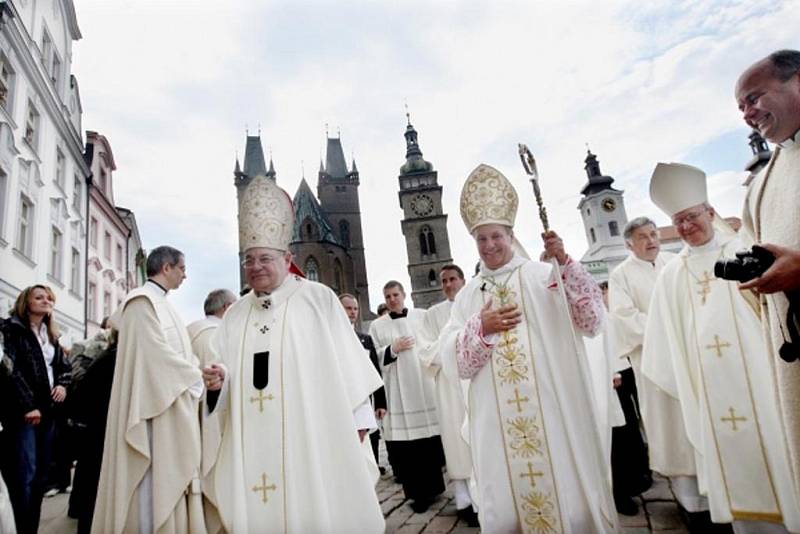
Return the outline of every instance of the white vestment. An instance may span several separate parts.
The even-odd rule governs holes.
[[[211,339],[217,328],[221,323],[221,319],[212,315],[191,323],[187,326],[187,330],[193,350],[199,361],[200,366],[204,367],[213,361],[214,355],[212,348]]]
[[[631,255],[612,271],[609,280],[609,309],[615,320],[617,349],[620,356],[629,358],[635,374],[641,415],[649,448],[650,468],[666,476],[696,476],[694,451],[685,434],[680,405],[677,399],[664,392],[641,372],[641,357],[644,334],[653,288],[658,275],[666,264],[676,257],[674,253],[660,252],[653,264]]]
[[[474,278],[458,293],[441,341],[443,365],[447,373],[456,367],[458,337],[483,306],[486,299],[492,299],[495,306],[514,302],[523,314],[523,322],[495,345],[490,360],[471,378],[467,402],[469,440],[473,458],[474,476],[477,485],[481,526],[484,532],[561,532],[576,533],[611,532],[616,529],[616,515],[611,494],[609,468],[597,429],[593,407],[594,399],[584,347],[575,332],[567,306],[558,291],[550,288],[552,266],[514,256],[509,263],[494,272],[482,268],[482,276]]]
[[[211,416],[221,417],[222,438],[215,464],[205,478],[207,495],[218,509],[225,529],[230,533],[271,532],[383,532],[384,522],[374,487],[378,471],[367,439],[360,443],[353,412],[368,403],[369,395],[382,384],[335,295],[328,287],[290,275],[270,295],[258,296],[252,292],[229,307],[214,339],[214,347],[227,371],[219,402]]]
[[[751,183],[745,203],[743,218],[743,233],[750,242],[770,243],[800,251],[800,159],[800,135],[796,135],[794,141],[788,140],[775,150],[769,163]],[[783,291],[763,296],[761,304],[764,333],[776,375],[776,388],[787,438],[796,492],[800,493],[800,365],[799,361],[785,362],[779,356],[779,349],[789,337],[786,325],[788,300]]]
[[[441,372],[440,335],[449,319],[453,301],[446,300],[433,306],[426,311],[422,329],[419,336],[420,347],[418,353],[426,369],[435,379],[436,395],[439,425],[446,461],[448,474],[451,479],[469,479],[472,472],[471,454],[468,446],[461,434],[466,412],[461,380],[454,381],[445,373]]]
[[[708,496],[712,521],[719,523],[738,521],[768,521],[786,524],[791,531],[800,530],[800,514],[788,467],[788,457],[773,388],[771,365],[763,343],[756,308],[733,283],[713,277],[714,263],[722,257],[730,258],[743,247],[737,237],[718,235],[710,244],[697,248],[685,248],[676,259],[665,266],[655,284],[644,340],[642,372],[666,392],[680,401],[686,434],[696,452],[699,489]]]
[[[410,441],[439,435],[434,377],[424,369],[419,353],[423,343],[419,335],[422,329],[425,311],[409,309],[406,317],[393,319],[387,314],[374,321],[370,327],[370,333],[377,351],[385,387],[387,406],[387,413],[383,420],[382,437],[387,441]],[[411,336],[415,338],[414,346],[397,354],[396,360],[387,365],[385,361],[385,351],[397,338]]]

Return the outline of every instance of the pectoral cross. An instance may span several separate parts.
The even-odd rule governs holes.
[[[517,388],[515,388],[515,394],[514,399],[507,400],[507,404],[516,404],[518,413],[522,413],[521,404],[529,401],[530,399],[527,397],[521,397]]]
[[[728,422],[732,424],[732,431],[738,431],[737,422],[740,421],[746,421],[747,419],[746,417],[740,416],[737,417],[735,414],[735,411],[733,407],[729,407],[730,417],[720,417],[721,421]]]
[[[531,462],[527,463],[528,468],[527,472],[520,475],[520,478],[529,478],[530,483],[532,488],[536,487],[535,481],[535,477],[540,476],[544,476],[544,473],[534,471]]]
[[[710,277],[710,273],[707,271],[703,271],[703,279],[696,280],[700,287],[697,293],[701,298],[701,305],[705,305],[707,295],[711,292],[710,283],[716,279]]]
[[[262,493],[261,497],[262,503],[268,503],[268,496],[267,491],[275,491],[278,489],[274,483],[267,486],[267,475],[264,473],[262,473],[261,478],[261,486],[257,485],[252,488],[252,491]]]
[[[721,341],[718,335],[714,335],[715,344],[706,345],[705,349],[717,351],[717,356],[721,358],[723,354],[721,349],[731,346],[730,343]]]
[[[259,402],[259,412],[263,414],[263,404],[265,400],[273,400],[274,398],[272,394],[264,395],[263,390],[258,390],[258,395],[250,398],[250,403]]]
[[[261,304],[263,309],[268,310],[271,306],[272,303],[270,298],[265,298],[267,299],[263,300]]]

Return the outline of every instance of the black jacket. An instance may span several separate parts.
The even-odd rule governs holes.
[[[53,405],[45,360],[38,340],[35,333],[17,317],[13,315],[0,323],[3,336],[5,354],[14,365],[10,376],[0,376],[0,420],[5,426],[22,425],[24,415],[38,408],[44,417],[52,413]],[[68,387],[71,381],[71,370],[60,344],[56,343],[54,358],[52,362],[54,385]]]
[[[370,335],[356,332],[359,339],[364,348],[369,351],[370,359],[375,367],[379,375],[381,375],[381,370],[379,365],[377,353]],[[373,393],[374,407],[376,409],[386,409],[386,400],[384,387],[381,387]]]

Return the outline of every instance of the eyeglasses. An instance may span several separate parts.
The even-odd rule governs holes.
[[[257,258],[248,257],[243,260],[241,264],[244,268],[249,269],[253,268],[257,266],[261,267],[265,267],[274,263],[280,260],[281,256],[262,255]]]
[[[678,218],[672,218],[673,225],[677,228],[682,226],[686,224],[692,224],[698,220],[706,211],[706,209],[702,209],[697,211],[688,213]]]

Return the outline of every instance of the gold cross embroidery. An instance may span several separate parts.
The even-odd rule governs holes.
[[[730,343],[726,342],[720,340],[719,336],[715,334],[714,336],[715,344],[706,345],[706,349],[715,351],[717,354],[717,356],[721,358],[723,355],[722,349],[726,348],[731,346]]]
[[[729,407],[730,417],[720,417],[721,421],[728,422],[732,424],[732,431],[738,431],[737,422],[740,421],[746,421],[747,419],[746,417],[740,416],[737,417],[735,414],[735,411],[733,407]]]
[[[540,476],[544,476],[544,473],[534,471],[531,462],[527,462],[527,466],[528,468],[527,472],[520,475],[520,478],[529,478],[530,483],[532,488],[536,487],[535,477]]]
[[[263,405],[265,400],[273,400],[274,398],[272,394],[264,395],[263,390],[258,390],[258,395],[250,398],[250,403],[259,402],[259,412],[263,414]]]
[[[513,399],[506,400],[508,404],[516,404],[518,413],[522,413],[521,404],[524,403],[529,402],[530,399],[526,396],[525,397],[521,397],[517,388],[515,388],[515,394]]]
[[[267,491],[275,491],[278,489],[274,483],[267,486],[267,477],[266,473],[262,473],[261,478],[261,486],[257,485],[252,488],[252,491],[262,493],[261,497],[262,503],[268,503],[268,496]]]
[[[705,305],[707,295],[711,292],[710,283],[716,279],[711,277],[709,271],[703,271],[703,279],[698,279],[697,282],[700,286],[700,288],[697,293],[701,298],[701,305]]]

